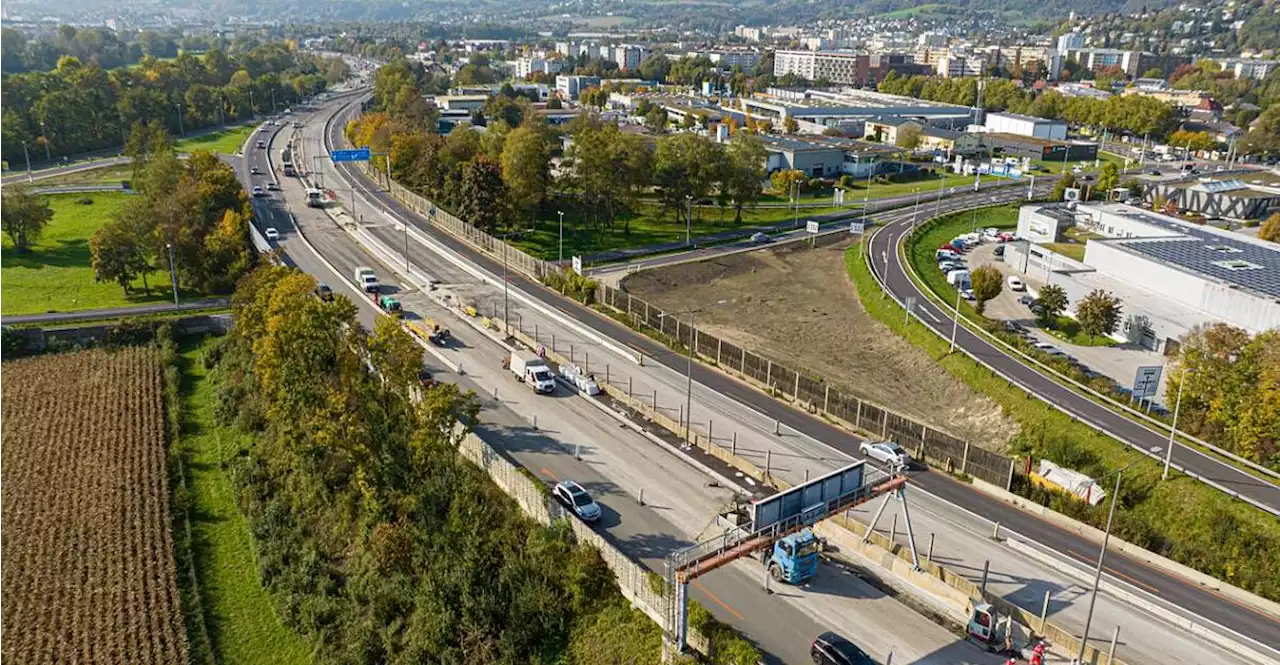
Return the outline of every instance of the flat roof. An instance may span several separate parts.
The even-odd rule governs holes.
[[[987,132],[980,135],[983,136],[1006,141],[1043,146],[1050,146],[1078,144],[1078,142],[1052,140],[1009,133],[1001,132]]]
[[[1158,214],[1127,205],[1108,205],[1101,208],[1104,212],[1134,220],[1180,235],[1172,237],[1104,239],[1096,241],[1115,245],[1129,252],[1193,273],[1276,299],[1280,299],[1280,250],[1263,241],[1250,241],[1227,233],[1211,231],[1206,228],[1180,222]]]
[[[1066,123],[1062,121],[1038,117],[1015,113],[1005,112],[988,113],[987,118],[996,117],[1002,117],[1025,121],[1033,122],[1039,124],[1043,123],[1050,124],[1056,124],[1065,125]]]
[[[830,150],[836,150],[849,152],[890,154],[900,152],[901,149],[845,138],[818,136],[802,138],[783,136],[760,135],[760,138],[765,147],[794,152],[800,152]]]

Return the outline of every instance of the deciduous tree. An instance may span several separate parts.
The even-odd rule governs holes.
[[[1064,289],[1060,286],[1053,284],[1048,284],[1041,289],[1039,297],[1036,301],[1036,314],[1037,320],[1042,327],[1050,327],[1066,309],[1068,305],[1068,298]]]
[[[1121,319],[1122,303],[1118,298],[1109,292],[1101,289],[1095,289],[1076,303],[1076,318],[1080,324],[1081,330],[1093,339],[1100,335],[1111,335],[1118,329]]]
[[[545,197],[548,183],[549,155],[548,145],[543,133],[531,127],[521,126],[512,131],[507,137],[501,155],[502,177],[515,209],[526,215],[532,215]]]
[[[975,303],[975,308],[980,315],[984,313],[986,303],[1000,294],[1003,286],[1003,275],[998,269],[991,265],[985,264],[973,270],[970,277]]]
[[[1280,242],[1280,213],[1274,213],[1264,221],[1259,229],[1258,238],[1273,242]]]
[[[0,209],[3,232],[9,236],[18,252],[26,252],[37,241],[54,214],[47,200],[32,194],[23,186],[10,185],[5,191]]]

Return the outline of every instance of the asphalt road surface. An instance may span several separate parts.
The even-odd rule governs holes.
[[[809,450],[802,463],[809,464],[824,456],[817,447],[838,458],[856,459],[859,439],[816,418],[799,413],[728,377],[696,364],[693,373],[698,402],[719,400],[745,406],[762,419],[781,424],[789,445],[805,446]],[[1108,573],[1122,584],[1136,585],[1171,606],[1182,607],[1188,613],[1222,623],[1265,644],[1278,644],[1280,637],[1274,619],[1236,605],[1213,593],[1148,567],[1136,561],[1113,553],[1108,557]],[[969,511],[967,519],[992,519],[1053,551],[1088,560],[1097,558],[1097,545],[990,498],[949,477],[927,471],[913,475],[913,485],[932,495]],[[665,371],[678,377],[686,370],[684,357],[591,311],[546,291],[515,273],[509,281],[547,310],[563,313],[602,338],[643,352],[649,368],[654,359]],[[411,224],[416,230],[431,234],[432,240],[492,274],[501,274],[501,264],[442,233],[432,231],[429,224],[385,195],[356,169],[338,165],[344,181],[356,183],[360,209],[377,216]],[[975,195],[989,202],[1026,195],[1020,188],[1004,188]],[[942,212],[976,204],[972,196],[945,198],[938,204]],[[1101,643],[1111,629],[1101,627],[1095,618],[1093,637]],[[338,145],[341,123],[331,123],[329,140]],[[1155,636],[1163,629],[1166,643],[1179,633],[1167,627],[1152,630]],[[1223,656],[1196,657],[1195,662],[1222,662],[1231,659]],[[731,422],[754,420],[749,414]],[[327,175],[326,182],[334,183],[334,175]],[[1195,649],[1195,640],[1190,640],[1189,649]],[[699,423],[701,414],[695,413],[694,421]],[[897,214],[911,215],[910,209]]]

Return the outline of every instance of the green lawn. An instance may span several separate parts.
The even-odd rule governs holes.
[[[1110,153],[1098,151],[1099,166],[1095,166],[1095,160],[1066,160],[1066,167],[1069,173],[1076,166],[1080,167],[1083,172],[1093,172],[1099,170],[1101,165],[1111,162],[1123,169],[1124,165],[1124,158]],[[1063,160],[1049,160],[1031,159],[1032,173],[1042,173],[1041,168],[1048,170],[1049,174],[1060,174],[1063,169]]]
[[[1063,242],[1065,243],[1047,243],[1042,246],[1052,251],[1071,258],[1075,260],[1083,262],[1086,248],[1084,244],[1072,243]]]
[[[198,150],[206,150],[226,154],[236,154],[241,150],[245,142],[257,127],[253,125],[247,125],[212,133],[178,140],[174,145],[175,150],[179,152],[192,152]]]
[[[44,187],[66,185],[86,185],[117,184],[121,181],[132,179],[132,166],[128,164],[122,164],[84,170],[66,174],[54,176],[35,181],[32,186],[37,187]],[[20,181],[25,182],[25,178],[17,176]]]
[[[680,241],[686,238],[686,225],[682,222],[676,223],[672,214],[659,215],[657,207],[642,203],[637,213],[620,216],[611,229],[598,229],[582,222],[575,212],[566,212],[564,227],[564,253],[566,260],[573,255],[587,255],[606,251]],[[704,207],[695,211],[695,221],[692,227],[692,234],[694,238],[724,231],[739,230],[752,225],[791,221],[796,218],[794,211],[788,208],[759,208],[755,210],[744,210],[741,223],[735,223],[732,208],[726,208],[723,221],[718,207]],[[554,215],[534,222],[535,232],[511,239],[513,245],[536,256],[550,260],[558,259],[559,218]],[[801,226],[811,217],[841,211],[834,207],[800,208],[798,220]],[[629,232],[625,229],[629,217]]]
[[[1116,341],[1107,336],[1091,337],[1081,331],[1079,322],[1069,316],[1059,316],[1050,328],[1045,328],[1046,332],[1056,338],[1078,346],[1103,346],[1110,347],[1118,345]]]
[[[19,254],[6,234],[0,254],[0,313],[8,315],[105,308],[172,300],[166,271],[156,271],[147,276],[151,291],[149,295],[142,291],[143,279],[137,279],[134,285],[138,290],[127,296],[118,284],[94,282],[88,243],[90,236],[124,205],[128,193],[92,193],[48,196],[54,215],[38,243],[27,252]],[[91,206],[77,203],[81,199],[92,200]]]
[[[217,662],[225,665],[250,664],[310,664],[312,652],[304,641],[281,623],[271,596],[260,582],[255,547],[248,522],[237,506],[237,493],[224,465],[234,459],[253,439],[217,425],[213,417],[214,393],[200,356],[213,342],[186,341],[181,348],[183,428],[181,446],[187,459],[193,534],[192,552],[206,621]]]
[[[880,322],[931,356],[939,365],[977,391],[990,397],[1021,425],[1021,431],[1012,443],[1012,453],[1044,457],[1097,477],[1133,462],[1124,476],[1123,497],[1114,532],[1123,539],[1268,598],[1280,601],[1280,521],[1177,472],[1167,481],[1160,481],[1161,465],[1060,412],[995,375],[964,354],[948,352],[948,342],[914,321],[904,326],[903,309],[885,295],[866,266],[861,245],[855,245],[846,253],[846,269],[863,306]],[[1028,486],[1018,476],[1014,486],[1020,493],[1101,529],[1106,521],[1106,503],[1093,507],[1060,494],[1050,495]]]

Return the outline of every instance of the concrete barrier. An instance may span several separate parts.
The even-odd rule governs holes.
[[[1212,590],[1231,600],[1251,607],[1280,621],[1280,603],[1266,599],[1116,537],[1111,535],[1108,549],[1141,561],[1170,574],[1202,587]],[[971,484],[979,491],[1030,514],[1040,517],[1059,527],[1077,534],[1097,544],[1101,544],[1105,535],[1103,531],[1062,514],[1027,499],[975,478]]]

